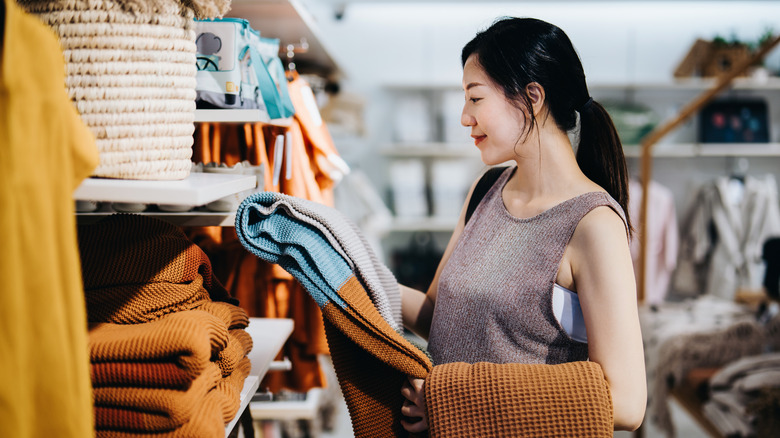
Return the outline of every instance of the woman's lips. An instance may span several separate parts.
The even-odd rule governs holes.
[[[474,139],[475,146],[477,146],[487,137],[483,135],[481,136],[472,136]]]

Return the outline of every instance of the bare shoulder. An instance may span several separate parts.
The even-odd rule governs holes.
[[[582,249],[596,246],[600,247],[618,245],[622,246],[628,243],[625,223],[619,214],[612,208],[608,206],[600,206],[595,208],[585,215],[580,221],[572,237],[571,244],[576,248]]]

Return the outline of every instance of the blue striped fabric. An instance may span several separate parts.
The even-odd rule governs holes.
[[[236,224],[237,234],[242,245],[258,257],[271,263],[278,264],[300,282],[320,308],[331,301],[343,308],[347,305],[339,296],[337,291],[353,274],[352,270],[344,259],[318,229],[307,223],[289,216],[285,209],[277,209],[268,215],[264,215],[251,208],[252,198],[265,193],[258,193],[243,201],[236,214]]]

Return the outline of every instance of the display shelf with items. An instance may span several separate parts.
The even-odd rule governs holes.
[[[323,76],[339,77],[342,71],[325,44],[318,26],[313,17],[300,0],[234,0],[227,16],[232,17],[240,17],[248,20],[254,29],[261,30],[261,35],[279,39],[282,47],[282,58],[286,57],[286,53],[294,54],[295,67],[301,74],[314,73]]]
[[[196,109],[194,119],[195,123],[262,123],[277,126],[290,126],[291,122],[291,118],[269,119],[265,113],[257,109]]]
[[[390,205],[395,207],[397,198],[411,204],[423,192],[429,205],[427,214],[398,214],[390,232],[425,231],[451,232],[456,220],[436,217],[434,210],[432,170],[435,163],[446,161],[463,161],[473,165],[473,173],[467,173],[465,191],[484,167],[479,159],[479,152],[470,141],[468,129],[459,125],[464,96],[460,84],[389,84],[383,88],[385,105],[381,118],[387,121],[376,134],[381,139],[379,153],[388,170],[385,187]],[[780,155],[780,77],[742,77],[735,80],[718,101],[762,99],[767,103],[766,122],[769,142],[706,143],[701,140],[700,120],[695,118],[681,126],[654,149],[653,156],[660,160],[683,159],[670,167],[676,168],[695,158],[708,158],[697,162],[696,169],[682,173],[688,176],[722,174],[733,158],[751,157],[760,162],[750,168],[757,171],[763,170],[764,161],[773,163]],[[592,96],[610,111],[624,141],[624,150],[631,169],[641,155],[640,141],[652,128],[675,114],[683,104],[715,84],[714,78],[675,78],[668,81],[648,82],[596,82],[589,86]],[[407,195],[411,183],[419,180],[422,168],[424,187],[416,189],[414,198]],[[677,192],[681,199],[687,199],[683,192],[690,187],[680,180]],[[408,169],[393,172],[394,165]],[[415,166],[408,164],[414,161],[421,163]],[[461,175],[449,174],[454,179]],[[408,204],[401,209],[410,210]],[[405,176],[398,182],[399,174]]]

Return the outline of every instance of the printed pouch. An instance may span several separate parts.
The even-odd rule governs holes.
[[[198,108],[251,109],[258,109],[267,114],[264,101],[261,97],[257,74],[248,53],[251,35],[255,34],[247,20],[238,18],[223,18],[210,20],[195,20],[197,55],[197,69],[196,102]]]

